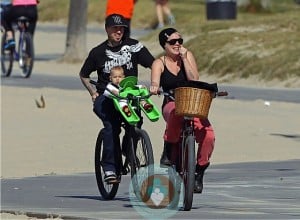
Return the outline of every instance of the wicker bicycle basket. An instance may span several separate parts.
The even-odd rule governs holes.
[[[212,100],[212,95],[210,91],[208,90],[190,87],[179,87],[175,89],[175,114],[180,115],[196,117],[203,118],[207,118]]]

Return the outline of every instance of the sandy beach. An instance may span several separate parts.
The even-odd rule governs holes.
[[[1,85],[1,178],[19,178],[44,175],[68,174],[86,172],[94,172],[94,146],[98,132],[102,127],[101,121],[92,113],[92,103],[88,93],[84,88],[75,90],[70,90],[59,88],[43,86],[36,87]],[[276,161],[300,158],[300,129],[299,122],[300,104],[281,102],[271,102],[269,106],[265,104],[265,100],[243,101],[221,98],[213,99],[209,117],[216,134],[216,141],[214,153],[211,159],[211,164],[217,164],[256,161]],[[27,81],[35,78],[37,73],[45,78],[49,76],[66,77],[78,79],[78,84],[81,85],[78,75],[81,64],[67,64],[58,62],[54,60],[37,60],[35,64],[31,79],[24,79],[16,77],[19,71],[16,67],[10,79],[1,79],[2,81],[9,80]],[[35,39],[36,56],[51,54],[60,54],[64,53],[65,34],[57,32],[52,33],[37,31]],[[153,123],[145,119],[144,126],[151,138],[156,162],[158,163],[162,149],[164,124],[163,118]],[[88,49],[97,44],[106,37],[91,32],[88,36]],[[41,93],[44,97],[46,102],[46,108],[36,108],[35,99],[40,99]],[[150,71],[141,69],[140,80],[149,80]],[[162,97],[152,97],[155,103],[160,106],[162,101]],[[246,84],[258,86],[257,82],[249,80]],[[217,81],[211,77],[209,81]],[[204,76],[202,80],[206,80]]]

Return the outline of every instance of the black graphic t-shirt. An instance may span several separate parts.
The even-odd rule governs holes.
[[[85,77],[89,77],[92,72],[97,71],[98,78],[98,82],[101,86],[98,87],[98,92],[102,94],[106,86],[109,81],[109,77],[111,68],[115,66],[122,66],[124,70],[125,76],[138,76],[138,63],[146,68],[150,68],[154,60],[154,58],[145,46],[135,39],[127,38],[119,46],[113,47],[108,46],[108,40],[102,43],[91,50],[82,67],[80,72],[81,76]]]

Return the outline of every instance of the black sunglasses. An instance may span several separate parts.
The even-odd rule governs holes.
[[[181,44],[183,43],[183,39],[181,38],[177,38],[179,39],[174,39],[167,41],[166,42],[171,45],[175,45],[177,41],[180,45]]]

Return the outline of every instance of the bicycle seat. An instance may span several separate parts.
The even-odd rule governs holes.
[[[29,21],[29,18],[25,16],[19,16],[21,17],[17,17],[15,20],[19,22],[24,22]]]

